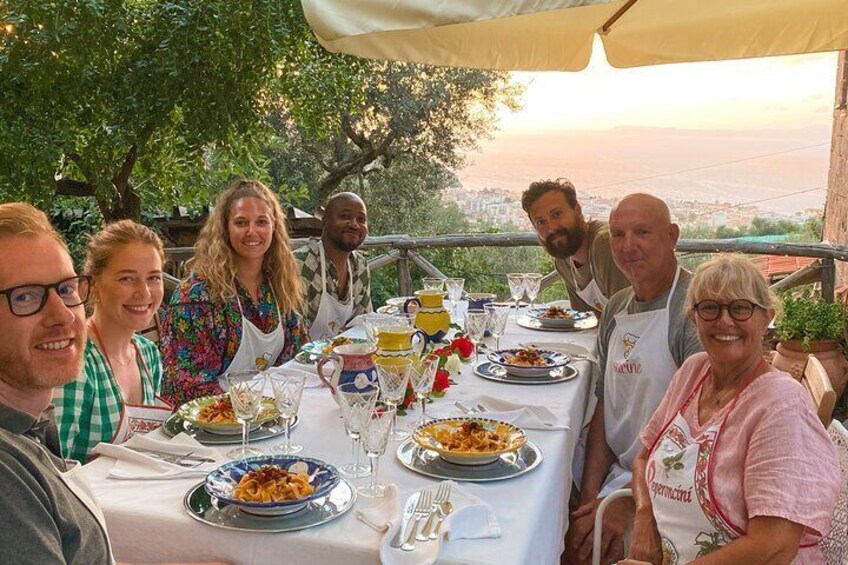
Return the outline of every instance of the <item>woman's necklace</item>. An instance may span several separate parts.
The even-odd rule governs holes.
[[[733,379],[729,385],[719,391],[715,389],[714,371],[711,376],[714,377],[710,379],[711,388],[714,396],[715,407],[720,407],[723,401],[726,401],[734,391],[738,390],[738,384],[743,381],[753,374],[763,361],[761,357],[751,370],[744,371],[738,376]]]

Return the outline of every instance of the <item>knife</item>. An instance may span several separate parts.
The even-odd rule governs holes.
[[[420,490],[419,492],[413,493],[407,500],[403,510],[403,516],[399,527],[395,535],[390,542],[390,546],[394,548],[400,548],[405,538],[404,533],[408,528],[413,515],[413,511],[421,494]]]

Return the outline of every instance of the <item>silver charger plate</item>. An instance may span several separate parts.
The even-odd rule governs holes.
[[[245,531],[275,533],[297,531],[317,526],[333,520],[347,512],[353,505],[357,497],[356,492],[352,485],[342,478],[337,486],[325,496],[310,501],[304,509],[291,514],[275,517],[258,516],[247,513],[235,506],[213,499],[204,489],[205,481],[193,486],[184,497],[183,504],[186,511],[192,518],[206,524],[223,529]]]
[[[511,384],[526,385],[540,385],[553,384],[567,381],[576,377],[579,373],[577,369],[570,364],[560,368],[552,369],[547,375],[532,377],[521,377],[505,373],[501,373],[494,370],[497,365],[489,361],[480,363],[474,367],[474,374],[482,378],[493,381]]]
[[[402,465],[414,472],[427,476],[440,479],[450,479],[469,482],[489,482],[514,478],[529,472],[536,468],[542,461],[542,454],[538,447],[529,441],[516,451],[503,454],[493,463],[475,466],[454,464],[444,460],[436,452],[422,448],[412,440],[407,440],[398,447],[397,456]]]
[[[593,329],[598,326],[598,321],[597,317],[593,316],[584,320],[577,321],[572,327],[551,327],[545,326],[537,319],[532,318],[527,315],[521,315],[516,321],[517,325],[524,328],[541,331],[552,332],[570,332],[583,331]]]
[[[175,413],[162,424],[162,429],[165,434],[171,437],[183,432],[187,434],[202,444],[207,445],[235,445],[241,443],[241,433],[231,435],[213,434],[195,426],[181,418]],[[250,431],[248,439],[252,442],[276,437],[285,433],[285,426],[278,424],[273,420]],[[291,425],[291,429],[295,429],[300,419],[296,415]]]

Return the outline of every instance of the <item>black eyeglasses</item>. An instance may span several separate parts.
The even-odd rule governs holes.
[[[712,300],[704,300],[693,305],[693,308],[701,319],[705,321],[714,321],[720,317],[722,310],[726,309],[733,320],[740,321],[745,321],[751,318],[756,308],[765,308],[747,299],[736,299],[727,304],[722,304]]]
[[[55,289],[58,296],[67,307],[74,307],[85,303],[89,296],[91,277],[86,275],[79,275],[62,280],[56,283],[47,285],[33,284],[22,285],[0,290],[0,294],[6,295],[10,310],[15,316],[24,317],[33,315],[41,311],[46,303],[50,289]]]

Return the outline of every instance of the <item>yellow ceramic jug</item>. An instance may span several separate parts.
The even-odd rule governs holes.
[[[428,343],[441,341],[447,334],[450,328],[451,319],[450,314],[444,306],[445,292],[437,290],[421,290],[414,293],[416,297],[405,301],[403,308],[403,312],[410,312],[410,307],[413,303],[417,305],[417,312],[413,307],[412,311],[416,311],[415,324],[426,336]]]
[[[426,343],[426,336],[422,331],[400,325],[387,325],[378,328],[377,333],[377,350],[375,356],[377,358],[412,358],[413,355],[419,357]],[[413,337],[418,336],[417,344],[413,344]]]

